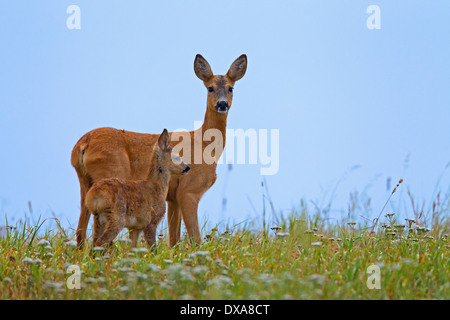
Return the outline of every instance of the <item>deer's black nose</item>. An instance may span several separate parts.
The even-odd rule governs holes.
[[[183,171],[184,174],[188,173],[190,171],[190,167],[188,166],[186,166],[186,167]]]
[[[222,112],[227,112],[229,108],[228,102],[226,101],[221,101],[217,103],[216,107],[217,111]]]

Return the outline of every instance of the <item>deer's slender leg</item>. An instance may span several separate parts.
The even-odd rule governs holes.
[[[199,200],[194,194],[186,193],[180,196],[180,205],[183,218],[188,234],[191,240],[197,244],[201,244],[201,238],[198,221],[198,217],[197,213]]]
[[[141,230],[138,230],[134,229],[130,231],[129,236],[129,237],[131,241],[130,249],[135,248],[137,245],[137,241],[138,241]]]
[[[168,216],[169,238],[169,244],[172,248],[180,239],[181,221],[181,212],[180,207],[176,201],[168,201],[168,211],[167,218]]]

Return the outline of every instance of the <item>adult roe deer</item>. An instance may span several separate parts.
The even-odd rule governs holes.
[[[85,205],[94,216],[93,246],[100,246],[109,245],[124,227],[130,230],[131,248],[135,248],[140,233],[144,231],[145,238],[150,248],[155,244],[157,227],[164,216],[166,209],[166,199],[171,175],[177,175],[186,174],[191,168],[184,163],[170,145],[170,136],[165,128],[155,145],[151,158],[147,159],[150,167],[145,180],[127,180],[116,178],[107,178],[97,181],[89,190],[86,196]]]
[[[233,62],[226,75],[214,75],[208,62],[199,53],[194,60],[194,71],[198,78],[202,80],[207,90],[207,105],[203,125],[197,130],[183,133],[192,141],[191,146],[190,158],[180,152],[180,156],[190,165],[191,171],[189,175],[172,177],[169,184],[169,189],[167,197],[168,211],[169,242],[172,247],[180,240],[181,215],[185,224],[189,237],[197,243],[201,242],[197,213],[198,204],[203,195],[214,183],[216,179],[216,162],[210,163],[202,160],[196,164],[193,160],[195,148],[204,150],[207,145],[203,140],[193,139],[199,132],[203,138],[203,133],[209,129],[219,130],[223,138],[223,145],[221,150],[216,150],[215,158],[219,159],[225,145],[227,116],[232,103],[234,83],[245,75],[247,67],[247,58],[244,53]],[[77,173],[80,182],[81,210],[77,231],[77,242],[80,247],[85,242],[90,213],[85,204],[86,193],[93,184],[101,179],[114,177],[131,180],[143,180],[148,172],[148,159],[158,138],[156,134],[145,134],[110,128],[99,128],[86,133],[74,146],[71,157],[71,162]],[[177,141],[172,141],[172,146],[176,145]]]

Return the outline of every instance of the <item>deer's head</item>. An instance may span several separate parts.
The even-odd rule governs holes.
[[[158,169],[160,173],[167,172],[174,175],[187,174],[190,168],[180,157],[178,153],[170,146],[171,138],[166,128],[158,138],[155,152],[156,162]]]
[[[244,54],[239,57],[233,62],[226,75],[214,75],[209,64],[205,58],[198,53],[194,62],[194,71],[198,78],[202,80],[208,92],[207,101],[207,108],[220,114],[227,114],[232,104],[233,93],[233,89],[235,82],[242,78],[245,74],[247,67],[247,56]]]

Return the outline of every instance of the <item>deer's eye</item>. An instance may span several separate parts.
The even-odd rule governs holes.
[[[214,88],[212,87],[208,87],[208,92],[212,93],[213,91],[214,93]]]
[[[231,93],[232,93],[234,88],[232,87],[231,87],[227,90]]]

